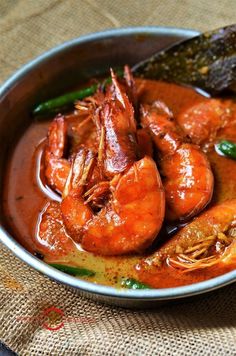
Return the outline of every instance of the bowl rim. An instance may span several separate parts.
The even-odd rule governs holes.
[[[50,266],[33,255],[29,252],[21,245],[0,225],[0,242],[13,252],[14,255],[27,264],[48,277],[63,284],[80,290],[88,293],[110,297],[117,299],[130,299],[142,301],[146,300],[166,300],[182,298],[200,294],[214,290],[236,281],[236,270],[227,273],[202,282],[184,286],[169,288],[134,290],[125,289],[112,287],[98,284],[74,277],[64,273]],[[172,35],[176,35],[193,37],[199,34],[198,31],[187,29],[171,27],[145,26],[139,27],[125,27],[92,33],[67,41],[47,51],[30,61],[19,69],[7,80],[2,85],[0,89],[0,98],[5,97],[12,86],[13,86],[38,65],[45,61],[69,48],[75,47],[84,43],[101,39],[122,36],[145,34],[150,35]]]

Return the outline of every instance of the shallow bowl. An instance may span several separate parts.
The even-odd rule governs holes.
[[[36,58],[16,72],[0,89],[0,140],[1,144],[0,159],[0,190],[4,190],[3,181],[8,149],[15,143],[15,138],[22,129],[27,127],[32,119],[30,113],[35,104],[65,91],[74,85],[85,81],[89,78],[106,73],[110,67],[121,66],[125,64],[133,65],[161,49],[177,41],[196,36],[198,32],[184,29],[153,27],[138,27],[105,31],[81,37],[65,43]],[[0,241],[5,245],[20,259],[35,269],[54,280],[76,290],[82,295],[103,302],[120,306],[141,308],[155,306],[166,301],[173,301],[177,299],[198,295],[219,288],[236,280],[236,271],[199,283],[181,287],[161,289],[141,290],[130,290],[118,289],[92,283],[70,276],[51,267],[34,256],[18,243],[4,227],[2,210],[1,212]]]

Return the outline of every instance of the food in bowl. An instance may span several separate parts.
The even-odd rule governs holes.
[[[101,284],[134,289],[175,287],[202,281],[235,269],[236,261],[236,164],[235,160],[236,134],[236,105],[233,101],[210,98],[189,87],[158,81],[134,78],[126,65],[123,73],[119,76],[111,69],[111,78],[102,82],[94,81],[84,89],[71,93],[38,106],[35,110],[36,114],[51,112],[61,105],[54,119],[45,121],[35,120],[18,142],[11,156],[5,178],[4,209],[7,222],[14,234],[28,249],[53,266],[65,272]],[[75,100],[74,109],[63,113],[64,107],[76,97],[81,100]]]

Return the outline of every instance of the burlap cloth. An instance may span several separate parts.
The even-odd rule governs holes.
[[[21,355],[96,355],[150,354],[165,355],[236,355],[236,306],[235,301],[236,293],[235,284],[193,301],[163,306],[154,311],[133,311],[100,305],[77,296],[75,292],[44,277],[18,260],[4,247],[0,245],[0,340]],[[203,31],[236,22],[236,0],[211,0],[148,0],[144,1],[138,0],[63,0],[0,0],[0,81],[6,79],[13,71],[32,58],[46,50],[64,41],[86,33],[113,27],[147,25],[162,25],[192,28]],[[59,331],[51,331],[43,326],[43,320],[39,316],[50,306],[58,307],[64,312],[65,324]]]

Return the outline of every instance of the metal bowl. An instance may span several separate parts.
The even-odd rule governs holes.
[[[36,103],[59,94],[74,85],[84,81],[88,78],[96,76],[108,71],[109,67],[120,66],[126,64],[132,65],[146,58],[157,51],[177,41],[195,36],[199,32],[183,29],[152,27],[139,27],[106,31],[81,37],[65,43],[49,51],[35,59],[16,72],[0,89],[0,140],[1,144],[0,161],[0,186],[3,190],[3,178],[7,156],[7,151],[14,143],[14,139],[19,132],[29,125],[31,119],[30,114],[32,107]],[[1,212],[0,241],[10,249],[16,256],[29,265],[47,276],[76,290],[81,294],[98,301],[125,307],[150,307],[164,301],[188,297],[207,292],[231,283],[236,280],[236,271],[199,283],[181,287],[162,289],[140,290],[130,290],[118,289],[88,282],[65,274],[49,266],[31,254],[13,238],[4,226],[2,210]]]

